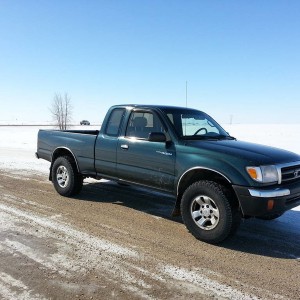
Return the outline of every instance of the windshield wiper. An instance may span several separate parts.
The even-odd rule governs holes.
[[[183,136],[182,138],[185,140],[226,140],[236,140],[236,138],[232,136],[228,135],[194,135],[192,136]]]
[[[194,135],[192,136],[183,136],[182,138],[185,140],[219,140],[219,136],[202,135]]]
[[[220,135],[216,136],[216,138],[221,140],[222,139],[232,140],[236,140],[236,138],[232,136],[228,135]]]

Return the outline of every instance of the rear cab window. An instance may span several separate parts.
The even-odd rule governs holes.
[[[121,124],[125,113],[125,109],[123,108],[115,108],[111,113],[106,126],[105,130],[105,134],[109,136],[113,136],[116,137],[119,135],[120,129]]]

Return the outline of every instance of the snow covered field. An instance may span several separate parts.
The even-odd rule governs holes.
[[[300,124],[235,124],[233,125],[224,125],[223,127],[233,136],[240,140],[263,144],[291,151],[300,154]]]

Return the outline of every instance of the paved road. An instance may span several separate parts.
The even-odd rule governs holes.
[[[151,193],[143,189],[103,181],[86,183],[80,196],[73,199],[63,198],[57,194],[45,176],[18,175],[0,170],[0,299],[196,299],[300,299],[300,219],[300,211],[292,211],[275,221],[248,220],[244,222],[234,238],[218,247],[197,241],[187,231],[180,218],[174,219],[169,217],[174,199],[158,193]],[[292,220],[299,220],[292,226]]]

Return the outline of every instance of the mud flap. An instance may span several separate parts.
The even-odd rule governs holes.
[[[173,210],[171,214],[172,217],[177,217],[181,216],[180,203],[181,205],[181,196],[177,196],[176,202],[174,206]]]
[[[49,181],[53,182],[52,181],[52,168],[53,164],[52,161],[49,169]]]

